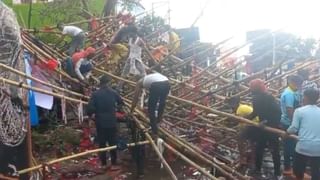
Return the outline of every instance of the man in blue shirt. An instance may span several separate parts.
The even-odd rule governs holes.
[[[288,128],[287,132],[293,134],[298,132],[298,141],[295,150],[296,151],[294,161],[293,169],[297,179],[299,180],[303,180],[305,171],[306,165],[309,161],[311,168],[312,180],[320,180],[320,129],[319,131],[320,124],[320,120],[317,118],[320,117],[320,108],[316,105],[319,98],[319,91],[315,89],[307,89],[304,93],[303,102],[304,106],[295,110],[293,117],[292,125]]]
[[[298,90],[301,86],[303,79],[299,76],[293,75],[288,78],[288,86],[281,95],[280,104],[281,102],[281,117],[280,124],[281,122],[281,127],[285,130],[291,125],[293,114],[295,109],[299,107],[301,99]],[[284,162],[284,170],[283,174],[286,175],[291,175],[291,162],[293,158],[295,145],[295,141],[291,139],[285,138],[284,140],[283,138]]]

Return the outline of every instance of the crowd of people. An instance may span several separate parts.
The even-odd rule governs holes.
[[[149,91],[149,96],[147,105],[148,115],[150,119],[151,133],[154,138],[158,138],[158,124],[161,120],[164,112],[167,97],[170,90],[170,85],[167,77],[159,73],[147,69],[142,59],[142,49],[145,45],[144,40],[139,35],[137,26],[130,21],[123,25],[114,33],[109,42],[101,46],[85,47],[85,43],[86,39],[84,31],[78,27],[71,25],[58,24],[57,27],[61,32],[62,35],[58,43],[60,43],[67,35],[71,37],[71,41],[67,52],[68,56],[65,62],[65,71],[72,77],[77,78],[80,82],[88,87],[90,84],[90,80],[94,66],[93,58],[96,56],[99,49],[103,49],[109,52],[105,59],[110,64],[116,67],[120,63],[124,65],[119,76],[126,78],[130,76],[137,80],[135,93],[131,108],[131,114],[133,114],[142,91]],[[111,78],[105,75],[99,79],[99,89],[92,93],[86,110],[87,114],[95,123],[97,135],[97,142],[100,148],[105,148],[107,143],[109,146],[118,145],[119,141],[118,135],[117,116],[116,117],[117,110],[122,109],[124,102],[119,94],[123,87],[122,81],[116,86],[111,86]],[[151,48],[150,54],[152,55],[155,61],[159,62],[168,54],[169,44],[161,41],[161,47]],[[120,169],[117,162],[117,150],[110,151],[111,163],[111,170],[115,171]],[[106,169],[107,161],[106,152],[101,152],[99,156],[102,169]],[[138,162],[138,175],[144,175]],[[175,38],[175,44],[179,43],[179,38]],[[173,48],[178,49],[177,45]],[[132,117],[129,113],[128,118]]]
[[[318,128],[320,127],[320,122],[317,118],[318,113],[320,116],[320,109],[317,105],[317,101],[319,97],[319,92],[316,84],[309,81],[309,77],[308,71],[299,71],[297,75],[289,76],[287,82],[288,86],[283,91],[279,101],[272,95],[268,92],[264,81],[259,79],[252,80],[249,85],[252,96],[252,106],[242,103],[240,97],[234,97],[227,99],[227,103],[236,115],[252,120],[260,126],[242,125],[238,136],[238,147],[240,155],[240,166],[250,166],[249,159],[254,161],[255,174],[261,174],[264,154],[266,147],[271,151],[274,167],[274,175],[275,179],[280,179],[284,176],[291,176],[293,173],[297,179],[303,179],[306,167],[310,163],[312,180],[320,180],[320,132]],[[121,76],[134,75],[137,80],[136,87],[130,113],[134,113],[135,108],[143,90],[149,91],[148,108],[148,115],[150,119],[151,132],[156,139],[158,136],[158,124],[162,119],[166,102],[170,89],[170,84],[167,77],[159,73],[151,73],[147,74],[145,66],[141,58],[141,48],[144,44],[143,40],[139,38],[137,27],[132,24],[128,24],[117,31],[107,46],[113,52],[109,57],[110,63],[116,63],[126,58],[125,66]],[[106,147],[106,143],[112,146],[117,144],[116,106],[125,104],[116,90],[111,88],[108,84],[110,80],[107,76],[103,76],[100,80],[100,89],[92,94],[87,110],[88,114],[95,119],[98,141],[101,148]],[[76,77],[84,83],[90,76],[93,66],[90,59],[95,55],[96,49],[91,47],[82,50],[85,40],[85,36],[82,30],[74,26],[65,26],[59,25],[63,35],[70,35],[72,39],[68,53],[71,56],[70,63]],[[168,52],[164,45],[154,48],[152,53],[156,61],[160,61]],[[263,129],[265,126],[280,129],[286,132],[286,135],[281,136]],[[117,165],[117,155],[115,149],[111,153],[111,158],[112,170],[120,169]],[[106,167],[106,153],[100,153],[101,166]],[[281,174],[281,148],[283,151],[283,170]],[[249,157],[246,152],[247,147],[253,151]],[[295,134],[299,137],[297,140],[287,134]],[[122,83],[118,87],[122,88]],[[282,149],[280,145],[282,142]]]
[[[316,105],[319,98],[319,91],[316,84],[308,80],[308,74],[304,71],[299,73],[306,76],[293,75],[288,77],[288,87],[284,89],[278,102],[276,98],[267,92],[267,88],[264,81],[259,79],[252,80],[250,83],[250,89],[252,96],[252,106],[241,103],[240,97],[234,97],[227,99],[226,103],[231,107],[235,114],[249,119],[253,119],[260,126],[242,126],[239,135],[239,139],[240,165],[247,166],[248,159],[253,159],[246,155],[246,146],[253,151],[255,164],[254,170],[256,175],[261,175],[261,170],[264,151],[266,147],[271,151],[274,165],[274,179],[281,179],[285,177],[294,175],[297,180],[304,179],[306,167],[309,163],[311,170],[311,179],[316,180],[320,179],[320,133],[319,128],[320,122],[317,118],[320,108]],[[263,129],[266,126],[283,130],[287,133],[281,136]],[[280,139],[281,139],[283,152],[283,172],[281,173]],[[297,140],[288,134],[294,134],[298,136]]]

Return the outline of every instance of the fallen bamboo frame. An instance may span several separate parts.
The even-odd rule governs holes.
[[[168,172],[170,175],[172,179],[177,180],[177,178],[169,165],[166,161],[161,153],[157,147],[149,133],[146,131],[144,131],[144,133],[146,137],[149,141],[151,145],[160,159],[160,160],[163,164],[165,168]],[[145,128],[141,123],[140,121],[136,119],[136,117],[133,118],[134,120],[137,124],[140,129],[144,130]]]
[[[214,180],[218,180],[217,178],[212,175],[203,168],[198,165],[184,155],[178,151],[176,150],[168,144],[164,142],[163,143],[166,148],[167,148],[176,155],[189,164],[197,169],[202,173],[209,178]]]
[[[22,170],[18,171],[19,175],[27,173],[33,171],[38,170],[44,167],[45,166],[54,164],[60,162],[66,161],[72,159],[82,157],[91,154],[108,151],[113,150],[117,148],[117,146],[111,146],[104,148],[100,148],[92,150],[88,150],[88,151],[72,155],[68,156],[53,160],[43,164],[32,167]],[[127,144],[128,147],[133,147],[133,146],[149,144],[149,141],[143,141],[139,142]]]
[[[191,153],[195,156],[204,162],[210,165],[215,168],[225,176],[229,178],[230,179],[235,179],[235,177],[231,174],[221,167],[219,166],[220,164],[221,166],[221,162],[218,163],[220,163],[219,165],[217,163],[210,160],[211,158],[206,157],[201,153],[197,152],[198,148],[197,150],[194,146],[191,147],[189,143],[184,143],[186,142],[181,141],[181,138],[172,136],[171,134],[162,128],[159,128],[162,134],[169,138],[174,142],[180,146],[182,146],[185,152],[186,151]],[[243,180],[247,180],[247,178],[246,178],[229,167],[224,166],[224,168],[226,168],[231,172],[235,173],[237,176],[238,177]],[[144,121],[144,122],[148,122],[147,117],[140,111],[136,109],[136,111],[139,115]]]
[[[33,77],[28,75],[27,74],[10,67],[4,64],[0,63],[0,68],[2,68],[10,71],[26,78],[42,84],[46,86],[50,87],[59,91],[63,93],[69,93],[71,95],[78,96],[76,97],[88,99],[90,98],[87,96],[82,95],[82,94],[71,91],[67,89],[56,86],[49,83]]]
[[[174,96],[169,95],[168,97],[179,102],[182,102],[191,105],[195,106],[208,112],[227,117],[237,121],[241,123],[246,123],[244,124],[252,125],[258,127],[262,127],[258,124],[245,118],[241,117],[228,113],[216,110],[200,104]],[[136,84],[135,82],[122,78],[107,72],[96,68],[94,69],[99,72],[110,76],[113,78],[119,80],[117,81],[122,81],[127,83],[132,86],[135,86]],[[275,134],[283,136],[288,134],[284,131],[279,129],[268,127],[263,127],[265,130]],[[297,136],[293,135],[288,136],[291,137],[295,139],[297,139]]]
[[[0,77],[0,83],[7,84],[23,88],[30,90],[32,90],[41,93],[53,96],[58,98],[67,100],[78,103],[88,104],[88,102],[86,101],[84,101],[73,98],[59,94],[55,93],[45,90],[27,85],[26,84],[22,82],[21,83],[8,79]]]

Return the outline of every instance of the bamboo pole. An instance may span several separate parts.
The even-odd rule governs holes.
[[[46,86],[50,87],[59,91],[63,93],[70,93],[68,94],[76,96],[80,98],[89,99],[89,97],[87,96],[82,95],[82,94],[71,91],[67,89],[56,86],[49,83],[33,77],[28,75],[27,74],[10,67],[4,64],[0,64],[0,68],[2,68],[10,71],[26,78],[42,84]]]
[[[9,79],[3,78],[1,76],[0,81],[0,83],[8,84],[19,87],[34,91],[45,94],[56,97],[61,99],[65,99],[74,102],[78,103],[89,104],[87,103],[89,102],[76,99],[66,96],[59,94],[44,90],[40,88],[32,87],[23,83],[16,82]]]
[[[163,164],[165,168],[168,172],[170,175],[172,179],[177,180],[177,178],[169,165],[166,161],[157,147],[149,133],[145,131],[144,133],[146,137],[149,141],[151,144],[151,145],[160,159]],[[145,128],[141,123],[136,117],[132,118],[134,119],[140,129],[145,129]]]
[[[245,180],[249,179],[245,177],[240,174],[233,169],[223,164],[223,163],[216,159],[213,160],[216,162],[210,161],[211,157],[210,156],[206,154],[206,157],[203,156],[204,152],[203,152],[199,149],[189,143],[184,141],[180,138],[176,136],[175,137],[173,136],[168,132],[162,128],[159,128],[161,132],[179,145],[184,147],[184,150],[187,150],[205,162],[211,165],[224,175],[231,179],[235,179],[235,176],[233,175],[237,175],[241,180]],[[143,119],[145,123],[149,121],[148,120],[144,113],[137,109],[135,109],[135,112],[137,112],[139,116]],[[131,101],[127,99],[126,99],[124,99],[127,103]],[[232,173],[229,173],[222,168],[228,169],[227,170]],[[219,167],[222,166],[223,166],[223,168]]]
[[[50,161],[46,163],[22,170],[18,171],[19,175],[27,173],[33,171],[38,170],[44,167],[44,165],[51,165],[56,163],[65,161],[76,158],[82,157],[87,155],[96,153],[101,152],[109,151],[117,148],[117,146],[108,146],[110,147],[96,149],[92,150],[88,150],[88,151],[72,155],[64,157]],[[149,144],[149,142],[147,141],[144,141],[140,142],[127,144],[128,147],[132,147],[138,145],[142,145]]]
[[[163,143],[166,148],[167,148],[180,158],[189,164],[193,167],[195,167],[197,169],[202,173],[209,178],[213,180],[218,180],[217,178],[212,175],[202,167],[201,167],[194,162],[178,151],[176,150],[168,144],[164,142],[165,143]]]
[[[236,116],[232,114],[216,110],[206,106],[187,100],[174,96],[169,95],[168,97],[176,101],[195,106],[208,112],[223,116],[228,117],[236,121],[250,125],[257,126],[255,127],[260,127],[259,124],[256,123],[252,121],[242,117]],[[105,71],[95,68],[93,68],[97,71],[104,74],[108,75],[117,80],[125,82],[132,86],[135,86],[136,84],[136,83],[131,81],[114,75]],[[262,127],[266,130],[275,134],[280,135],[287,135],[287,133],[279,129],[268,127]],[[293,135],[291,135],[289,136],[297,140],[297,136]]]
[[[18,178],[10,177],[5,176],[1,174],[0,175],[0,179],[3,180],[20,180]]]

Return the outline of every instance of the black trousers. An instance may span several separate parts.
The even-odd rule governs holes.
[[[264,151],[268,144],[269,149],[272,151],[272,155],[274,167],[274,174],[278,176],[280,175],[280,158],[279,145],[279,141],[278,136],[277,136],[273,134],[262,130],[257,141],[256,150],[256,169],[260,171],[262,166],[263,158]]]
[[[163,117],[161,116],[163,115],[166,102],[166,99],[169,93],[170,89],[170,85],[168,81],[164,81],[162,82],[155,82],[151,84],[149,91],[148,110],[148,112],[150,120],[151,127],[154,134],[157,134],[158,130],[159,117]],[[158,113],[157,118],[156,115],[156,110]],[[159,104],[158,109],[157,106],[158,102]]]
[[[303,179],[306,167],[307,164],[310,163],[312,180],[319,180],[320,178],[320,157],[312,157],[303,155],[299,153],[295,152],[294,158],[293,169],[294,173],[297,178]]]
[[[97,135],[99,146],[99,148],[105,148],[107,143],[111,146],[117,145],[117,129],[116,127],[112,128],[101,128],[97,127]],[[110,151],[111,159],[111,163],[112,165],[116,165],[117,159],[117,153],[116,149]],[[99,156],[101,163],[101,165],[105,165],[107,164],[106,157],[106,152],[101,152],[100,151]]]

